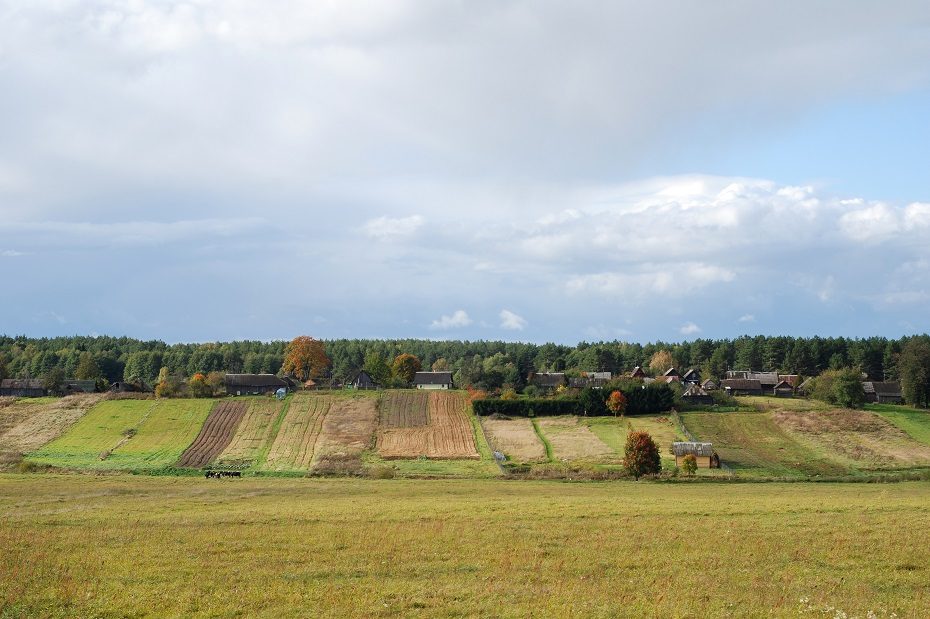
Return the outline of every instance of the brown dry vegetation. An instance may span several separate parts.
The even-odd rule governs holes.
[[[264,448],[268,446],[273,436],[274,424],[283,406],[282,402],[269,398],[258,397],[249,399],[249,407],[237,428],[230,443],[216,459],[217,465],[230,466],[248,467],[258,458]]]
[[[334,458],[339,457],[359,457],[363,451],[371,447],[378,423],[378,413],[375,399],[364,396],[356,396],[351,398],[341,398],[334,401],[323,421],[316,451],[319,457]]]
[[[333,403],[333,397],[304,393],[298,393],[292,397],[273,443],[268,453],[264,468],[273,471],[296,470],[309,470],[325,419]]]
[[[248,403],[239,401],[222,401],[215,404],[194,442],[185,450],[178,462],[178,466],[183,467],[199,468],[208,464],[222,452],[229,444],[237,428],[248,408]]]
[[[930,447],[914,440],[900,429],[874,413],[866,411],[842,409],[802,412],[790,411],[778,411],[773,413],[773,420],[785,430],[817,448],[834,452],[842,459],[850,460],[849,464],[859,468],[893,468],[930,465]]]
[[[466,402],[464,394],[453,392],[431,392],[428,397],[429,425],[415,428],[384,428],[379,434],[377,444],[379,454],[384,458],[411,458],[422,457],[443,459],[480,458],[474,439],[474,431],[465,411]]]
[[[536,434],[531,421],[527,418],[510,419],[491,416],[480,420],[486,436],[493,449],[506,455],[512,461],[521,463],[546,462],[546,454],[545,447]]]
[[[107,397],[107,394],[77,394],[57,399],[7,399],[0,411],[0,453],[8,457],[14,454],[24,454],[39,448],[57,438],[75,423],[93,406]]]
[[[380,404],[381,428],[410,428],[429,425],[428,402],[429,394],[422,391],[389,391],[384,393]]]
[[[577,417],[539,418],[538,423],[541,431],[552,446],[554,458],[561,460],[596,459],[617,459],[618,454],[597,437],[587,425],[580,424]]]

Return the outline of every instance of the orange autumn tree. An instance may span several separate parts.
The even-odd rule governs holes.
[[[313,377],[319,377],[330,366],[330,361],[326,354],[324,343],[309,336],[297,336],[285,348],[282,370],[285,374],[290,374],[304,381]]]
[[[606,403],[609,410],[613,412],[615,416],[619,415],[623,416],[626,408],[627,401],[623,393],[619,390],[615,390],[610,395]]]

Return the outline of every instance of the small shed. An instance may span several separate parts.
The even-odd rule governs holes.
[[[882,382],[876,381],[866,381],[862,383],[867,402],[899,404],[903,402],[903,396],[899,381],[886,381]]]
[[[43,380],[39,379],[2,379],[0,382],[0,396],[33,397],[42,397],[47,395],[47,391]]]
[[[701,383],[701,387],[706,391],[712,391],[718,389],[717,383],[712,379],[706,379]]]
[[[763,387],[759,380],[753,379],[728,378],[721,381],[721,387],[730,395],[763,395]]]
[[[720,468],[720,460],[718,455],[713,449],[712,443],[698,442],[674,442],[672,445],[672,452],[675,456],[676,466],[682,466],[684,457],[688,455],[694,455],[697,461],[698,468]]]
[[[280,388],[288,389],[290,384],[286,381],[272,374],[226,374],[224,378],[224,384],[226,388],[227,395],[256,395],[273,394]]]
[[[773,395],[780,397],[792,397],[794,394],[794,388],[791,383],[785,380],[778,382],[773,389]]]
[[[368,372],[364,370],[361,370],[352,381],[346,384],[347,389],[348,388],[367,390],[379,389],[381,386],[375,382]]]
[[[446,371],[422,371],[415,373],[413,384],[417,389],[435,390],[442,389],[453,389],[452,372]]]
[[[682,394],[682,399],[683,403],[694,405],[714,405],[714,398],[709,394],[700,386],[696,384],[690,384]]]

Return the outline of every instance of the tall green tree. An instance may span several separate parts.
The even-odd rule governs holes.
[[[915,406],[926,408],[930,405],[930,338],[923,336],[912,338],[903,346],[898,361],[898,372],[900,377],[903,394],[907,402]]]
[[[94,359],[92,354],[88,352],[83,352],[81,355],[75,371],[75,377],[80,380],[95,380],[102,377],[102,372]]]

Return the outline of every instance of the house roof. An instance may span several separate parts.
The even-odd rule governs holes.
[[[43,379],[2,379],[0,382],[0,388],[7,389],[44,389],[45,387]]]
[[[680,374],[679,373],[676,368],[672,367],[671,367],[662,375],[667,376],[677,376]]]
[[[697,456],[713,456],[713,448],[712,443],[696,442],[673,442],[672,447],[673,454],[677,456],[682,456],[690,454]]]
[[[416,372],[414,379],[414,385],[439,385],[452,384],[452,372],[444,371],[437,372]]]
[[[645,376],[645,373],[641,367],[639,366],[635,366],[631,373],[631,377]]]
[[[227,386],[234,387],[285,387],[289,384],[284,380],[272,374],[226,374],[224,378],[224,382]]]
[[[361,370],[350,383],[356,385],[378,385],[366,370]]]
[[[531,382],[539,386],[546,387],[552,387],[565,384],[565,373],[537,373],[532,376]]]
[[[777,389],[783,388],[787,388],[793,390],[794,386],[788,381],[786,380],[782,380],[776,384],[774,388]]]
[[[87,380],[69,379],[64,381],[63,385],[65,389],[69,389],[73,391],[78,390],[87,393],[93,393],[96,389],[96,380]]]
[[[717,387],[717,383],[712,379],[707,379],[700,385],[705,389],[716,389]]]
[[[721,383],[721,387],[738,390],[762,390],[761,381],[754,379],[724,379]]]
[[[691,368],[683,375],[683,379],[688,380],[700,380],[700,373],[696,368]]]
[[[800,375],[794,374],[779,374],[778,376],[779,380],[786,381],[794,387],[799,386],[800,382]]]
[[[612,373],[608,371],[589,371],[587,372],[581,372],[582,376],[589,379],[602,380],[611,380],[612,376]]]
[[[877,382],[879,381],[867,381],[862,383],[865,393],[874,393],[878,395],[893,396],[900,397],[902,394],[900,383],[893,381]]]
[[[683,392],[682,397],[699,397],[708,396],[708,393],[700,386],[696,383],[693,383]]]

